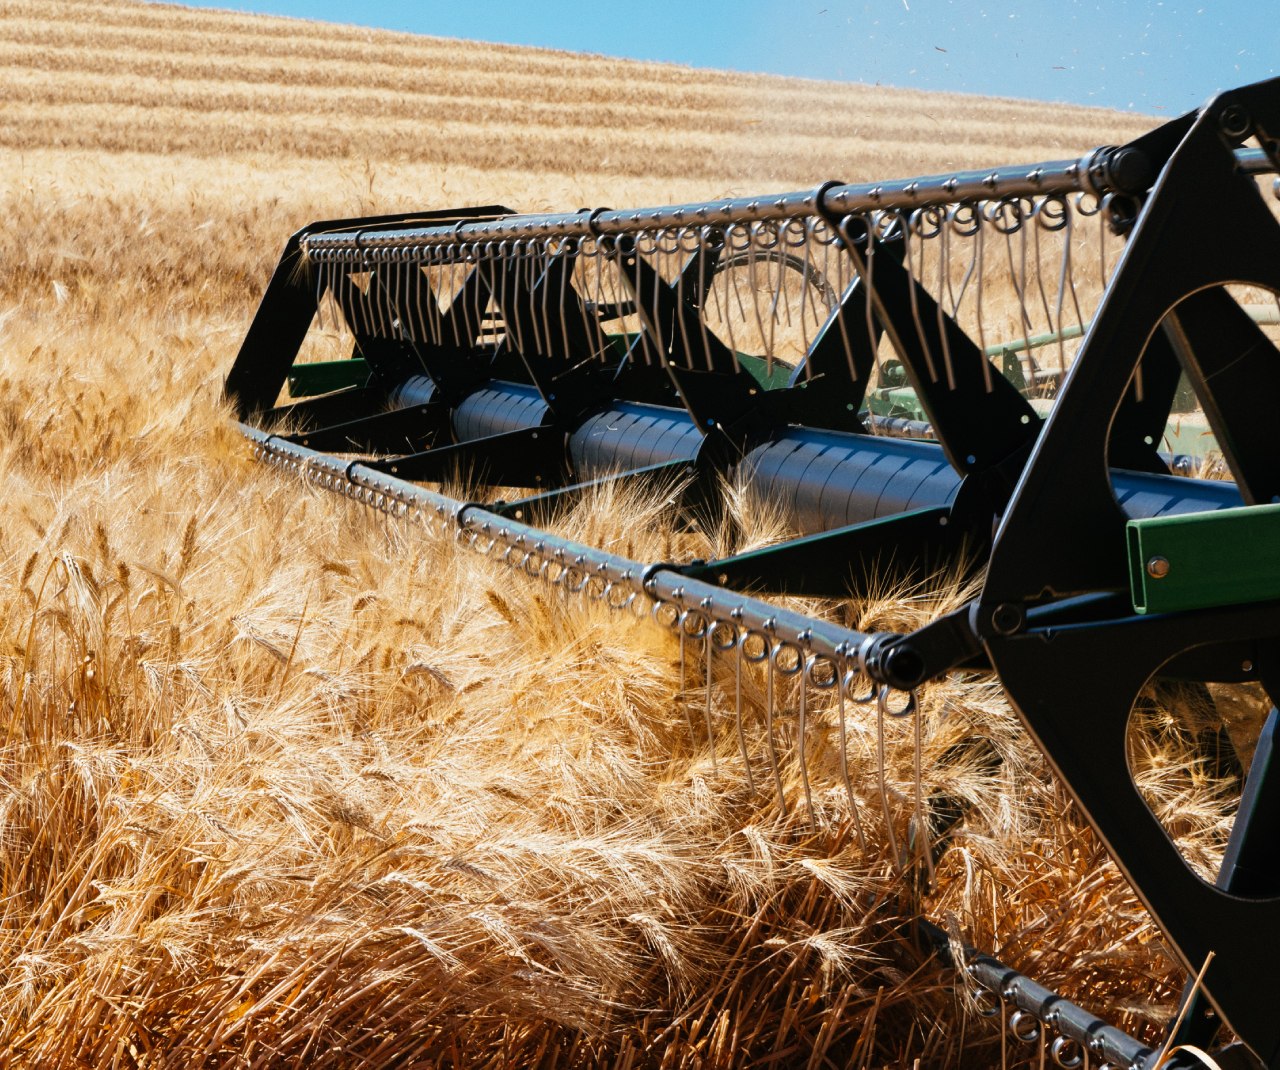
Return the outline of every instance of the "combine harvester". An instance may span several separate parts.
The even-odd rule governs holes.
[[[809,791],[806,743],[821,713],[832,723],[860,703],[879,728],[916,713],[915,688],[945,673],[993,670],[1038,745],[1158,924],[1190,976],[1185,1015],[1159,1053],[988,957],[967,951],[959,963],[1016,1040],[1039,1046],[1041,1065],[1142,1068],[1203,1066],[1280,1068],[1280,764],[1273,756],[1280,678],[1280,354],[1270,333],[1280,289],[1280,238],[1269,177],[1280,169],[1280,80],[1237,89],[1131,143],[1064,161],[669,207],[526,216],[491,207],[314,223],[290,239],[225,386],[257,458],[437,535],[453,537],[531,577],[625,613],[648,613],[675,634],[700,698],[685,708],[698,746],[728,717],[742,729],[744,672],[766,684],[770,769],[794,760]],[[1231,685],[1260,701],[1259,733],[1217,882],[1198,876],[1138,790],[1125,751],[1131,711],[1154,690],[1192,690],[1210,704]],[[557,512],[601,484],[639,481],[673,488],[673,510],[684,527],[721,523],[723,486],[736,481],[783,510],[796,535],[786,542],[716,560],[638,563],[555,534]],[[973,602],[910,634],[860,633],[768,601],[778,594],[846,598],[887,576],[952,587],[965,572],[982,580]],[[946,834],[918,783],[916,792],[881,792],[880,815],[905,875],[927,881]],[[459,502],[425,486],[461,477],[493,490],[487,502]],[[774,748],[774,720],[786,714],[792,754]],[[346,338],[342,360],[322,360],[334,338]],[[1214,466],[1232,479],[1189,478]]]

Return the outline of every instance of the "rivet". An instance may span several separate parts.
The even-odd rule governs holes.
[[[1165,557],[1156,555],[1150,558],[1146,564],[1146,570],[1149,576],[1155,579],[1161,579],[1167,577],[1171,568],[1169,560]]]

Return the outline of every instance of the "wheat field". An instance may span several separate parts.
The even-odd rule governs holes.
[[[818,832],[801,819],[799,779],[786,771],[787,814],[732,773],[733,739],[694,747],[675,702],[677,651],[662,631],[571,606],[449,543],[428,542],[253,466],[229,422],[220,387],[286,236],[310,219],[497,202],[522,210],[663,202],[1077,154],[1146,129],[1146,120],[1093,110],[724,73],[119,0],[0,0],[0,356],[0,622],[0,1048],[9,1067],[388,1066],[988,1066],[1002,1059],[999,1037],[901,924],[921,911],[1134,1031],[1158,1031],[1182,982],[1152,924],[1051,779],[990,680],[942,681],[924,692],[926,760],[969,813],[930,895],[892,875],[886,843],[858,840],[842,790],[822,791]],[[1193,855],[1219,849],[1228,814],[1172,737],[1137,764]],[[670,550],[655,501],[602,494],[564,520],[570,533],[645,561]],[[946,607],[904,591],[835,609],[860,627],[910,627]],[[757,539],[770,536],[768,516],[745,508],[741,522]],[[855,749],[871,747],[870,726],[854,726]]]

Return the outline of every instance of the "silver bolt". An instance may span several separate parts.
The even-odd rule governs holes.
[[[1147,561],[1146,570],[1149,576],[1155,579],[1161,579],[1167,577],[1170,571],[1170,563],[1168,559],[1162,556],[1154,556]]]

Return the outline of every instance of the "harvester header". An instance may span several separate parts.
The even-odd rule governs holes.
[[[679,647],[683,689],[706,697],[685,709],[694,746],[714,740],[719,719],[735,719],[745,777],[752,777],[743,718],[764,719],[772,790],[785,808],[778,769],[796,762],[815,823],[807,746],[818,725],[866,717],[880,733],[896,718],[922,720],[916,689],[944,673],[994,671],[1033,738],[1157,921],[1194,984],[1166,1066],[1202,1066],[1190,1049],[1215,1047],[1221,1066],[1280,1068],[1280,1025],[1267,977],[1280,957],[1280,777],[1270,760],[1280,682],[1280,554],[1247,551],[1280,538],[1280,453],[1273,422],[1280,395],[1280,235],[1270,177],[1280,169],[1280,81],[1236,89],[1132,142],[1064,160],[664,207],[527,215],[491,206],[313,223],[290,238],[225,386],[256,457],[434,534],[448,535],[536,580],[668,627]],[[1220,686],[1248,688],[1261,704],[1253,745],[1232,757],[1242,802],[1216,883],[1196,874],[1136,787],[1125,752],[1130,713],[1143,695],[1193,691],[1211,705]],[[605,485],[662,487],[678,529],[724,528],[726,487],[739,487],[782,514],[794,537],[710,559],[636,562],[556,533],[561,511]],[[977,952],[960,955],[942,939],[939,950],[1008,1009],[1014,1040],[1039,1043],[1056,1064],[1154,1069],[1162,1055]],[[846,598],[903,579],[932,590],[968,579],[977,595],[915,633],[864,632],[778,604],[777,595]],[[855,820],[882,820],[904,876],[928,883],[949,831],[918,760],[914,790],[860,800],[844,777]],[[744,699],[744,676],[761,681],[762,710]],[[1212,545],[1226,538],[1241,551],[1213,564]],[[459,481],[471,488],[466,503],[444,493]]]

